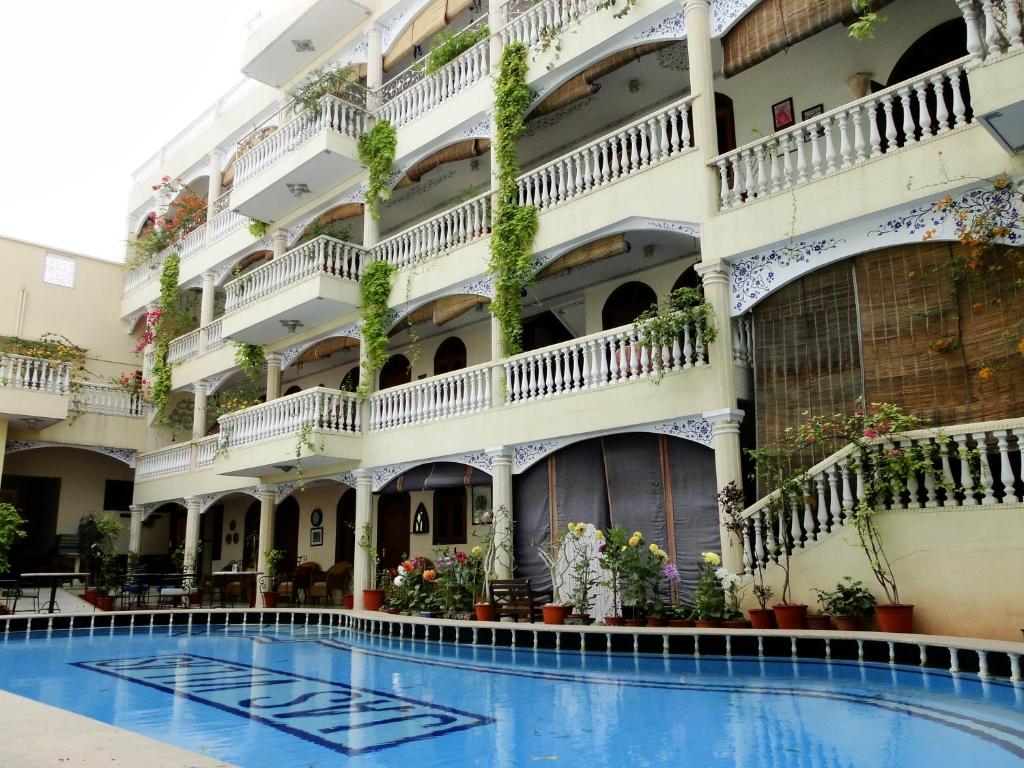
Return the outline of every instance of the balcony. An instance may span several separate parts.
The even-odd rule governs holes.
[[[217,473],[227,475],[260,476],[288,471],[296,466],[297,454],[301,453],[302,466],[308,468],[357,459],[361,456],[359,403],[354,393],[317,387],[220,417],[219,453],[213,462]]]
[[[315,108],[304,110],[247,151],[237,162],[235,183],[230,202],[232,210],[249,218],[264,221],[278,221],[303,205],[303,199],[313,199],[330,190],[360,170],[356,145],[357,138],[365,131],[365,93],[361,93],[363,105],[355,105],[331,95],[323,96]]]
[[[65,419],[68,413],[68,403],[67,394],[71,384],[68,363],[0,352],[0,416],[9,421],[16,419],[29,419],[43,426]]]
[[[116,416],[132,418],[141,418],[147,412],[147,405],[141,397],[118,387],[88,382],[75,382],[71,390],[69,409],[81,413],[92,413],[107,416]]]
[[[254,344],[269,344],[284,337],[289,324],[298,323],[305,327],[314,327],[355,309],[360,303],[359,281],[363,256],[361,247],[326,236],[320,236],[226,284],[226,298],[222,337]]]
[[[243,49],[242,70],[249,78],[280,88],[362,23],[371,11],[362,4],[349,0],[293,0],[280,12],[253,30]]]

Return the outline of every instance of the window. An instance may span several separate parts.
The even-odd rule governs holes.
[[[433,545],[466,544],[466,489],[462,487],[437,489],[434,493],[433,506],[434,511],[433,528]]]
[[[76,268],[76,263],[74,259],[54,254],[47,253],[44,259],[43,282],[50,284],[68,288],[74,288]]]
[[[106,511],[129,511],[132,502],[134,485],[133,481],[116,480],[106,480],[105,484],[103,509]]]

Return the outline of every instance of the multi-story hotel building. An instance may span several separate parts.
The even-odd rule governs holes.
[[[482,510],[508,508],[518,573],[543,583],[545,571],[533,548],[571,521],[623,525],[664,546],[691,586],[700,551],[721,551],[731,568],[748,571],[777,531],[753,514],[742,542],[720,529],[717,492],[731,481],[744,483],[750,504],[769,490],[751,483],[743,449],[771,443],[806,414],[852,411],[860,402],[887,401],[926,418],[980,457],[972,468],[947,455],[951,476],[978,475],[978,492],[953,496],[923,486],[882,520],[905,594],[925,631],[1012,637],[1024,616],[1000,589],[1024,580],[1020,432],[1024,428],[1022,290],[1020,196],[1013,184],[1024,172],[1024,51],[1019,0],[876,0],[873,37],[853,40],[851,0],[490,0],[294,0],[250,33],[239,83],[137,170],[130,195],[127,238],[134,241],[177,204],[178,191],[207,200],[206,222],[124,275],[123,296],[95,302],[96,311],[120,317],[78,344],[96,350],[117,335],[120,362],[143,336],[147,311],[159,308],[166,261],[176,255],[179,301],[194,325],[165,346],[175,426],[161,426],[131,400],[88,410],[70,426],[64,373],[45,372],[40,387],[6,375],[0,393],[7,437],[3,487],[55,518],[46,535],[74,532],[77,516],[101,507],[65,498],[71,474],[85,468],[83,447],[124,461],[115,468],[83,471],[82,484],[134,478],[128,548],[157,556],[182,544],[207,574],[234,561],[257,570],[269,545],[322,566],[353,561],[356,587],[371,579],[356,533],[370,522],[383,566],[445,545],[472,546]],[[506,356],[498,320],[489,311],[500,276],[488,270],[498,196],[496,83],[503,51],[518,43],[527,46],[525,82],[533,96],[518,143],[517,204],[538,211],[530,280],[522,288],[522,353]],[[870,581],[865,559],[844,530],[851,493],[845,463],[819,456],[806,506],[790,518],[795,596],[807,600],[845,574]],[[645,345],[633,322],[678,287],[702,288],[715,328],[688,326],[671,345]],[[392,265],[386,364],[367,367],[360,278],[378,260]],[[385,120],[397,130],[397,145],[378,219],[364,205],[371,179],[357,148],[360,136]],[[989,223],[1006,268],[955,280],[948,264],[972,256],[964,227]],[[315,70],[351,64],[355,84],[298,108],[288,95]],[[247,376],[235,361],[240,342],[264,350],[258,404],[226,413]],[[433,48],[460,30],[480,31],[475,44],[438,68],[421,66]],[[162,351],[152,344],[121,368],[151,374]],[[85,312],[56,331],[93,334],[92,312]],[[49,488],[18,477],[62,477],[58,514]],[[31,554],[42,556],[51,542],[40,532]],[[78,259],[80,279],[95,264]]]

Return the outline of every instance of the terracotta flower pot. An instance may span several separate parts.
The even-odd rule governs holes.
[[[669,619],[668,624],[669,628],[688,628],[694,626],[693,620],[689,619],[680,619]]]
[[[753,629],[771,629],[775,628],[775,615],[773,610],[768,608],[753,608],[748,610],[748,615]]]
[[[721,620],[717,619],[698,619],[694,619],[694,623],[697,628],[717,628],[721,626]]]
[[[806,616],[807,628],[813,630],[831,630],[831,616],[827,614],[816,614]]]
[[[352,610],[354,606],[354,594],[347,594],[343,596],[343,605],[345,609]]]
[[[881,631],[908,634],[912,632],[914,604],[880,604],[875,606],[875,612],[879,622]]]
[[[494,621],[494,607],[489,601],[475,604],[475,612],[476,620],[481,621]]]
[[[605,616],[603,620],[606,627],[607,626],[623,626],[623,618],[620,616]]]
[[[861,627],[861,621],[859,617],[853,616],[835,616],[834,620],[838,630],[847,632],[852,631],[859,631]]]
[[[649,627],[665,627],[669,624],[665,618],[654,616],[648,616],[646,624]]]
[[[113,608],[113,603],[114,599],[113,596],[107,595],[101,595],[97,594],[95,597],[95,605],[98,610],[105,611],[111,611]]]
[[[807,610],[808,606],[805,604],[775,604],[773,608],[776,624],[779,629],[784,629],[789,630],[805,628],[806,624]]]
[[[543,623],[554,625],[563,624],[569,606],[553,604],[547,604],[542,607]]]
[[[748,629],[751,627],[751,623],[746,619],[731,619],[729,620],[723,620],[721,624],[722,628],[739,629]]]
[[[263,602],[265,608],[278,608],[278,592],[273,592],[263,591]]]
[[[96,596],[99,592],[98,588],[94,587],[87,587],[83,595],[83,599],[90,604],[95,605]]]
[[[637,627],[641,626],[640,620],[633,618],[625,620],[625,626],[630,627]]]
[[[370,589],[363,589],[363,609],[369,611],[379,611],[383,605],[384,599],[384,593],[382,590]]]

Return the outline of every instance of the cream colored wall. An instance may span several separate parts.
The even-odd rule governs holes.
[[[1024,578],[1024,504],[895,512],[879,515],[879,528],[897,581],[901,602],[915,604],[915,631],[936,634],[1018,640],[1024,621],[1024,604],[1019,597]],[[792,601],[806,603],[817,611],[815,588],[830,589],[845,575],[863,581],[882,602],[885,596],[874,579],[852,528],[843,528],[839,534],[834,534],[791,559]],[[782,568],[773,564],[766,574],[778,600],[781,594]],[[749,593],[745,600],[746,607],[757,606]]]
[[[348,487],[340,485],[313,487],[294,493],[293,496],[299,505],[298,546],[297,552],[300,557],[305,556],[308,561],[316,562],[325,571],[334,564],[336,536],[338,530],[337,511],[337,503]],[[310,514],[317,507],[323,512],[323,546],[310,547]]]
[[[901,0],[886,7],[883,14],[888,21],[879,25],[875,39],[860,42],[850,38],[844,25],[835,25],[753,67],[727,79],[720,75],[714,82],[715,90],[733,98],[737,145],[741,146],[773,133],[771,105],[790,97],[794,99],[794,116],[799,122],[801,111],[822,103],[826,112],[856,99],[847,85],[847,78],[858,72],[871,72],[873,80],[885,84],[897,61],[916,39],[942,22],[962,15],[952,0]]]
[[[241,560],[243,553],[245,526],[245,515],[250,505],[256,500],[252,497],[247,495],[230,495],[220,501],[224,508],[223,525],[220,535],[221,539],[221,558],[212,561],[212,570],[220,570],[226,567],[229,562],[235,560]],[[230,532],[230,524],[233,520],[236,524],[235,532],[239,532],[239,542],[229,544],[224,542],[223,538],[225,534]]]
[[[643,282],[653,289],[660,301],[669,293],[676,280],[694,263],[695,259],[691,258],[683,260],[677,260],[670,263],[632,274],[586,289],[583,293],[585,301],[586,336],[602,330],[602,310],[609,296],[620,286],[629,282]]]
[[[57,533],[71,534],[76,533],[80,519],[90,513],[102,512],[106,480],[132,480],[135,472],[122,462],[92,451],[58,448],[44,448],[22,451],[6,455],[3,466],[4,475],[23,475],[39,477],[55,477],[61,480],[58,510]],[[126,530],[117,542],[118,551],[127,551],[129,518],[125,517],[121,520]]]
[[[123,265],[9,238],[0,239],[0,335],[37,339],[45,332],[61,333],[74,343],[88,350],[87,368],[92,378],[104,381],[125,371],[141,369],[141,357],[134,352],[135,340],[126,333],[125,324],[118,318],[123,282]],[[47,253],[74,259],[76,265],[74,287],[68,288],[43,282],[44,259]],[[24,295],[24,315],[19,314]]]

